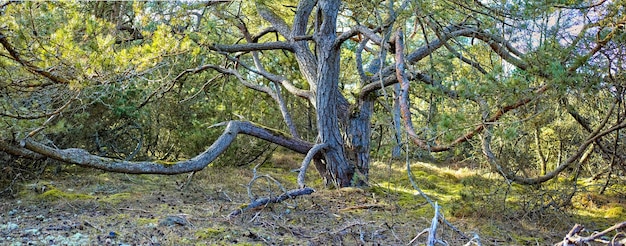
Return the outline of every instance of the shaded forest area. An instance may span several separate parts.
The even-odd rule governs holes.
[[[228,244],[348,244],[553,245],[579,245],[593,241],[600,244],[623,245],[626,197],[624,133],[626,108],[623,101],[626,53],[626,1],[587,1],[369,1],[306,0],[296,1],[245,1],[211,0],[199,2],[40,2],[0,1],[0,148],[1,242],[69,244],[192,244],[206,242]]]

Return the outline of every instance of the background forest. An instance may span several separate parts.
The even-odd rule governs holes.
[[[569,233],[572,239],[626,244],[624,233],[612,230],[603,237],[582,238],[626,219],[625,115],[626,4],[623,0],[519,1],[408,0],[384,1],[247,1],[211,0],[207,1],[76,2],[0,1],[0,195],[4,197],[1,208],[0,242],[43,242],[65,244],[139,243],[148,245],[209,243],[278,244],[431,244],[438,241],[453,245],[551,245],[561,240],[577,222],[588,229]],[[260,198],[276,198],[281,194],[295,194],[314,188],[314,194],[278,203],[269,211],[252,206]],[[70,223],[56,231],[59,221]],[[230,210],[242,213],[228,217]],[[439,216],[439,226],[430,223]]]

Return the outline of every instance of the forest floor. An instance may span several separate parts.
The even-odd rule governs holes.
[[[388,163],[375,162],[371,169],[370,186],[366,188],[329,189],[322,187],[314,169],[307,172],[307,182],[316,192],[231,217],[227,216],[251,201],[246,188],[253,177],[252,167],[208,167],[189,179],[187,175],[168,176],[119,174],[75,167],[65,167],[58,173],[46,172],[37,180],[21,184],[12,197],[0,199],[0,245],[271,245],[422,245],[426,242],[434,211],[433,207],[413,189],[407,177],[405,164],[400,162]],[[450,245],[471,245],[470,238],[477,236],[482,245],[554,245],[577,223],[583,224],[589,232],[599,231],[626,219],[626,190],[623,184],[609,185],[603,195],[598,194],[597,185],[577,183],[577,193],[567,206],[555,206],[568,194],[563,181],[532,187],[508,184],[498,176],[467,163],[437,164],[414,162],[411,167],[418,186],[433,200],[437,202],[451,226],[439,222],[436,237]],[[299,158],[287,154],[279,154],[258,168],[257,175],[270,175],[286,189],[296,189],[296,173],[289,171],[299,166]],[[279,195],[281,191],[274,181],[268,178],[258,178],[250,190],[254,198]]]

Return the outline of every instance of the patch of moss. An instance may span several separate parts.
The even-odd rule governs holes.
[[[39,195],[38,197],[44,200],[51,201],[60,200],[58,199],[73,200],[85,200],[94,199],[95,197],[88,195],[84,194],[68,193],[60,190],[56,188],[52,188]]]
[[[427,172],[420,170],[416,170],[418,171],[413,170],[412,173],[414,177],[425,177],[429,175]]]
[[[222,234],[226,231],[222,228],[207,228],[205,229],[196,231],[194,234],[198,239],[203,240],[213,239],[212,240],[218,239],[222,239]]]
[[[131,198],[131,194],[126,192],[122,193],[118,193],[110,195],[100,199],[100,202],[107,203],[112,205],[116,205],[122,202]]]
[[[608,204],[611,205],[615,205],[611,207],[606,209],[604,215],[605,218],[616,218],[624,216],[624,208],[622,205],[618,204]]]
[[[231,244],[234,246],[259,246],[264,245],[259,243],[252,244],[254,243],[245,242],[241,242],[243,243]]]
[[[470,175],[472,176],[468,176],[461,179],[460,182],[463,186],[488,187],[492,184],[492,181],[483,177],[476,175]]]
[[[447,172],[443,172],[442,175],[443,179],[449,182],[455,183],[459,183],[459,179],[455,174]]]
[[[148,219],[150,218],[139,218],[134,222],[139,226],[144,226],[152,224],[157,225],[158,223],[158,219],[156,218]]]
[[[370,188],[372,193],[376,194],[377,196],[384,197],[390,196],[394,197],[396,204],[404,208],[412,209],[419,205],[422,205],[423,201],[420,197],[414,195],[414,193],[409,190],[398,187],[392,184],[387,189],[386,184],[379,186],[373,186]]]

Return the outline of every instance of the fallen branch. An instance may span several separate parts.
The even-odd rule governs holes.
[[[242,208],[235,210],[229,214],[228,218],[232,218],[246,211],[262,207],[268,205],[272,203],[279,203],[289,198],[294,198],[298,196],[312,194],[315,190],[311,188],[307,187],[306,188],[290,190],[284,193],[277,197],[268,197],[260,198],[252,202],[246,206]]]
[[[603,231],[598,233],[594,233],[590,236],[586,237],[583,237],[578,234],[584,230],[584,226],[577,224],[571,229],[561,242],[554,245],[557,246],[569,246],[588,245],[592,242],[598,242],[610,245],[625,245],[626,243],[624,239],[616,242],[615,239],[621,233],[617,233],[613,239],[614,240],[608,240],[604,239],[608,233],[626,227],[626,221],[614,225],[611,227]]]

